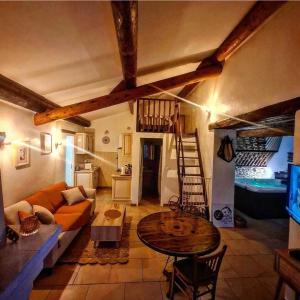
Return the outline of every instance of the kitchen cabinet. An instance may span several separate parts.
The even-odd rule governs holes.
[[[125,175],[112,175],[112,200],[131,200],[131,176]]]
[[[99,180],[99,169],[95,169],[91,170],[85,170],[75,171],[75,185],[77,186],[81,185],[85,188],[97,188]]]
[[[124,133],[122,138],[123,142],[122,143],[122,147],[123,155],[126,156],[130,156],[132,152],[132,134],[130,133]]]
[[[75,152],[77,154],[85,154],[88,152],[94,153],[94,134],[92,133],[76,133],[75,138],[75,143],[76,147]]]

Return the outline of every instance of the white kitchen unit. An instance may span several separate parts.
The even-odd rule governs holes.
[[[127,175],[122,175],[116,174],[118,175],[112,175],[112,200],[131,200],[131,176]]]
[[[99,168],[95,168],[91,170],[83,170],[75,171],[75,185],[77,186],[81,185],[86,188],[97,188],[99,183]]]
[[[88,152],[94,153],[94,133],[76,133],[75,138],[75,143],[76,147],[75,152],[77,154],[85,154]]]

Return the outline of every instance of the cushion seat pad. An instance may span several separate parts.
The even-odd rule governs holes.
[[[92,203],[88,200],[84,200],[80,202],[70,206],[68,205],[64,205],[59,208],[55,213],[54,216],[56,223],[62,225],[62,231],[66,231],[75,230],[85,225],[89,222]]]
[[[87,200],[83,200],[83,201],[76,203],[72,205],[64,205],[58,208],[56,212],[58,214],[75,213],[79,213],[86,214],[84,213],[90,214],[91,206],[92,206],[91,202]]]
[[[87,219],[86,221],[85,215],[78,213],[68,213],[64,214],[54,214],[55,222],[60,225],[62,226],[62,232],[75,230],[81,227],[86,224],[87,224]]]

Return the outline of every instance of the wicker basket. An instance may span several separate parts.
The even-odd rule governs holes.
[[[31,216],[24,218],[20,223],[20,234],[23,236],[28,236],[37,233],[39,228],[39,222],[37,216]]]

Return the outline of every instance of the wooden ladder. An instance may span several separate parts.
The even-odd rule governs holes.
[[[209,216],[208,201],[207,194],[206,185],[203,166],[197,128],[194,133],[184,134],[183,135],[180,124],[176,127],[177,129],[175,134],[176,144],[177,166],[178,179],[180,196],[180,202],[183,206],[185,201],[187,197],[190,203],[201,206],[205,209],[205,213],[208,220]]]

